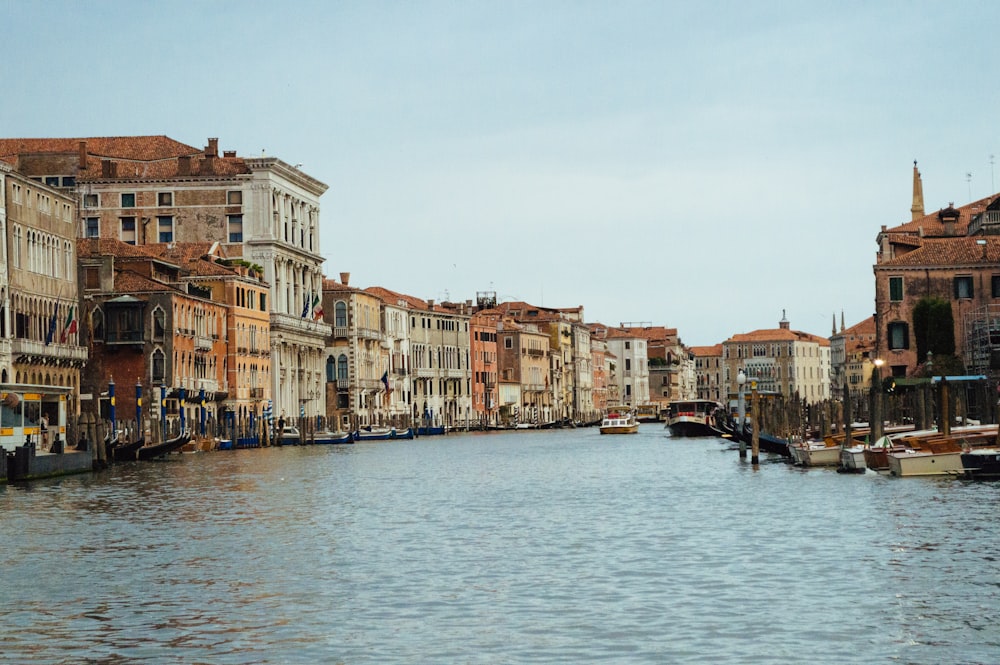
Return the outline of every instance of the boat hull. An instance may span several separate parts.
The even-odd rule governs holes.
[[[891,475],[901,477],[949,475],[964,475],[965,471],[962,461],[962,456],[961,452],[938,453],[906,451],[888,454],[889,471]]]
[[[314,437],[314,443],[318,445],[352,444],[354,441],[353,435],[349,432],[336,434],[330,433],[316,433]]]
[[[990,449],[975,451],[963,453],[961,456],[964,472],[967,478],[978,480],[993,480],[1000,479],[1000,450]]]
[[[696,417],[680,416],[669,421],[667,426],[670,431],[672,436],[677,437],[697,438],[698,437],[715,437],[721,434],[708,424],[705,419]]]
[[[638,432],[638,423],[631,425],[609,426],[600,426],[600,434],[634,434]]]
[[[141,447],[137,451],[137,459],[142,460],[148,460],[163,456],[179,449],[187,443],[191,438],[188,434],[183,434],[173,439],[157,444]]]

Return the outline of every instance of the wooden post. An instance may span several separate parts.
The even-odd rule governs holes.
[[[751,463],[755,465],[759,464],[759,446],[760,422],[759,418],[760,412],[756,380],[751,382],[752,405],[752,420],[754,425],[752,436]]]
[[[942,375],[940,383],[940,403],[941,417],[939,425],[939,430],[946,436],[951,434],[950,392],[946,378]]]

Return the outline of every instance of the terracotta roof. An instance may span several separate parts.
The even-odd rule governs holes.
[[[1000,262],[1000,236],[976,236],[973,237],[925,238],[922,246],[907,253],[876,265],[875,268],[882,270],[893,267],[913,267],[969,265]],[[979,241],[985,241],[985,245],[978,245]]]
[[[866,319],[838,333],[838,335],[874,335],[876,331],[874,316],[871,316]]]
[[[20,155],[60,154],[72,156],[77,164],[81,141],[86,144],[86,169],[77,172],[77,180],[136,179],[162,179],[202,175],[229,176],[251,173],[242,158],[221,156],[206,157],[205,150],[186,145],[163,135],[149,136],[65,138],[14,138],[0,139],[0,159],[17,167]],[[110,178],[104,177],[102,163],[105,159],[115,164],[116,174]],[[180,158],[186,156],[191,160],[188,173],[180,174]]]
[[[408,307],[416,310],[427,311],[432,311],[427,302],[416,297],[398,293],[378,286],[364,289],[365,292],[380,298],[384,301],[390,304],[396,304],[400,301],[406,302]],[[433,311],[447,313],[447,311],[442,309],[435,305]]]
[[[917,220],[913,220],[882,232],[891,234],[902,233],[913,235],[919,235],[935,237],[944,235],[944,226],[938,214],[945,209],[934,211]],[[972,217],[986,209],[987,205],[997,198],[996,194],[957,208],[958,218],[955,224],[955,234],[964,235]]]
[[[763,329],[745,333],[733,335],[725,342],[730,343],[773,342],[795,341],[802,342],[814,342],[821,346],[830,346],[829,340],[825,338],[805,332],[779,328],[777,329]]]
[[[689,349],[692,355],[699,357],[708,357],[723,356],[723,348],[721,344],[717,344],[712,346],[694,346]]]
[[[155,254],[149,251],[146,246],[129,244],[113,238],[87,238],[77,240],[77,253],[79,257],[113,256],[127,258],[158,258]]]
[[[148,292],[163,292],[176,291],[180,292],[179,290],[167,284],[153,280],[132,271],[125,270],[123,271],[116,271],[115,276],[113,293],[128,293],[130,294]]]

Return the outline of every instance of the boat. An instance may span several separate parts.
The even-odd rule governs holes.
[[[405,430],[398,431],[394,428],[382,429],[374,429],[370,428],[356,431],[353,435],[355,441],[371,441],[401,439],[414,439],[414,433],[412,427]]]
[[[938,432],[915,436],[901,436],[898,441],[904,446],[904,450],[888,452],[889,474],[898,477],[943,475],[964,476],[965,472],[962,456],[978,449],[984,449],[992,446],[996,443],[997,425],[973,426],[954,428],[948,436]]]
[[[639,423],[634,412],[628,410],[610,409],[602,420],[599,430],[601,435],[608,434],[634,434],[638,432]]]
[[[641,404],[636,407],[636,418],[639,423],[653,423],[661,421],[660,412],[660,406],[656,403],[650,403],[646,404]]]
[[[117,462],[120,461],[133,461],[137,459],[136,455],[136,451],[144,445],[145,441],[144,437],[139,437],[136,441],[129,443],[124,443],[113,446],[110,451],[112,460]]]
[[[669,407],[666,426],[674,437],[721,437],[723,432],[715,426],[715,411],[723,409],[722,405],[712,400],[688,400],[672,402]]]
[[[285,426],[277,435],[275,441],[275,446],[294,445],[300,445],[301,441],[301,436],[299,430],[293,426]]]
[[[981,448],[973,450],[964,451],[961,456],[965,477],[974,480],[993,480],[1000,479],[1000,449],[994,448]]]
[[[319,445],[338,444],[349,444],[354,443],[354,438],[351,432],[334,432],[326,430],[319,430],[313,433],[312,439],[314,443]]]
[[[179,449],[191,439],[190,433],[183,433],[177,437],[157,444],[141,447],[136,450],[138,460],[147,460],[157,458]]]
[[[424,436],[445,435],[445,426],[420,426],[416,428],[416,434],[419,436]]]

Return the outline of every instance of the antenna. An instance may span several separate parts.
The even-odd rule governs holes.
[[[972,172],[966,172],[965,176],[968,184],[968,188],[969,196],[968,200],[971,202],[972,201],[971,186]]]

